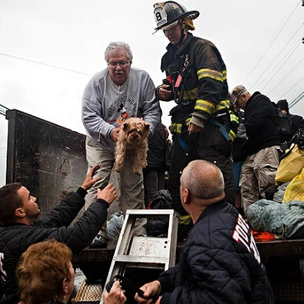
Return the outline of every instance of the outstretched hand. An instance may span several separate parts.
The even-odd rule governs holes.
[[[102,199],[106,201],[110,204],[117,198],[117,194],[116,189],[113,185],[114,184],[109,184],[102,190],[98,188],[97,191],[97,199]]]
[[[90,189],[95,183],[101,179],[101,177],[93,178],[93,177],[96,172],[100,167],[100,165],[95,165],[88,173],[81,187],[86,190]]]

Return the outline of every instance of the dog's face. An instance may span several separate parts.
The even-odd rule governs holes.
[[[144,141],[148,136],[150,127],[148,123],[143,120],[139,118],[132,118],[134,117],[127,119],[123,124],[121,128],[121,132],[124,132],[124,137],[128,144],[138,144]]]

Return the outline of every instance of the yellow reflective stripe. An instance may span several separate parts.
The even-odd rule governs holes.
[[[221,106],[226,108],[229,109],[230,107],[230,101],[228,100],[224,100],[220,101],[219,105],[221,105]]]
[[[190,216],[191,215],[178,215],[178,222],[179,224],[188,225],[192,224],[192,220]]]
[[[180,134],[183,132],[181,132],[182,128],[182,124],[178,123],[174,123],[170,125],[170,129],[171,133],[175,133]]]
[[[215,112],[225,109],[229,109],[230,107],[230,101],[228,100],[223,100],[221,101],[217,104],[214,112]]]
[[[239,124],[239,120],[237,116],[236,115],[230,114],[230,121],[232,122],[236,122],[234,123]]]
[[[223,100],[220,102],[215,106],[211,103],[209,101],[205,100],[198,99],[196,102],[195,108],[194,109],[199,111],[203,111],[209,114],[225,109],[229,109],[230,105],[230,101],[228,100]]]
[[[218,81],[222,82],[224,81],[224,77],[222,73],[214,70],[208,69],[200,69],[202,70],[198,70],[197,73],[198,79],[201,80],[202,78],[206,78],[206,77],[214,79]]]
[[[234,141],[236,137],[236,133],[231,129],[230,128],[229,135],[229,136],[232,140],[233,141]]]
[[[223,72],[222,70],[223,80],[227,80],[227,72],[225,69]]]
[[[173,133],[182,134],[182,128],[183,124],[181,123],[172,123],[169,128],[172,134]],[[190,118],[186,118],[184,122],[187,127],[190,123],[191,118],[189,117]]]
[[[215,107],[213,104],[208,101],[204,100],[198,99],[196,102],[194,109],[194,110],[199,111],[203,111],[209,114],[210,114],[214,111]]]
[[[194,88],[194,89],[186,91],[184,91],[183,99],[185,100],[189,99],[190,100],[195,99],[193,100],[197,99],[198,92],[198,88]]]

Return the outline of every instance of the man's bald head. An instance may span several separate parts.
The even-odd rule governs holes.
[[[183,171],[181,178],[181,186],[188,189],[191,194],[192,195],[200,199],[210,199],[217,198],[224,194],[224,181],[222,173],[219,168],[215,165],[207,161],[201,160],[194,160],[187,165]]]

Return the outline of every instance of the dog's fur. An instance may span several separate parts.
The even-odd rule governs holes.
[[[142,174],[141,173],[141,169],[146,167],[147,165],[148,136],[150,127],[148,123],[143,120],[139,118],[131,117],[124,122],[120,128],[118,140],[116,144],[116,153],[115,160],[116,164],[115,171],[120,172],[126,160],[130,160],[133,166],[133,172],[138,175]]]

